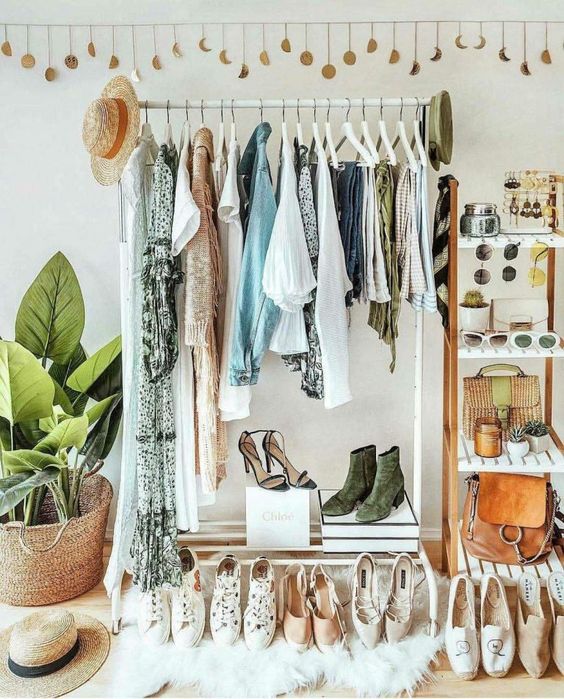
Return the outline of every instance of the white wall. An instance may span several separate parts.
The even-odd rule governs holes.
[[[102,0],[71,4],[62,0],[24,6],[16,0],[2,0],[0,22],[144,22],[205,21],[211,54],[196,50],[199,28],[180,28],[177,35],[186,55],[180,61],[170,56],[171,33],[162,29],[160,54],[164,68],[159,74],[151,69],[152,39],[150,27],[138,35],[139,64],[144,80],[138,85],[139,98],[295,97],[428,95],[445,88],[452,94],[455,134],[453,165],[443,169],[460,179],[460,202],[480,200],[502,202],[504,170],[527,168],[563,169],[563,24],[551,32],[553,66],[539,63],[545,27],[538,25],[529,28],[530,79],[520,75],[521,26],[507,25],[506,42],[512,61],[503,65],[496,56],[500,45],[500,25],[483,26],[488,43],[484,51],[455,49],[456,24],[442,25],[443,61],[431,64],[434,25],[419,26],[420,75],[408,76],[412,54],[413,26],[397,25],[397,42],[402,59],[395,67],[386,63],[391,44],[391,27],[377,28],[378,51],[370,56],[364,53],[368,27],[353,27],[353,42],[359,58],[356,67],[347,67],[339,61],[347,42],[346,25],[333,30],[333,59],[339,69],[336,79],[326,82],[318,72],[325,61],[325,26],[311,27],[308,41],[316,62],[308,69],[296,60],[303,41],[303,27],[289,27],[294,53],[280,52],[281,27],[266,28],[271,67],[259,65],[260,25],[248,29],[247,55],[252,72],[246,81],[236,79],[240,57],[240,27],[227,27],[225,40],[234,64],[224,67],[217,59],[221,21],[338,21],[392,19],[564,19],[564,8],[558,0],[507,3],[475,2],[401,2],[273,1],[217,2]],[[31,47],[38,61],[35,70],[23,71],[18,57],[25,52],[25,28],[10,35],[15,57],[0,57],[1,190],[0,305],[0,335],[10,338],[17,305],[29,282],[52,253],[61,249],[74,265],[82,286],[87,310],[85,345],[91,351],[119,332],[117,188],[101,188],[93,179],[81,141],[81,119],[87,103],[96,96],[112,74],[105,68],[111,48],[110,30],[96,32],[97,59],[86,55],[87,29],[77,30],[73,42],[81,64],[72,74],[61,64],[68,47],[65,29],[53,31],[53,53],[60,76],[50,85],[42,79],[46,58],[45,29],[31,29]],[[367,308],[356,307],[353,314],[351,364],[354,402],[330,412],[300,393],[297,376],[289,375],[278,359],[269,356],[253,397],[253,418],[230,429],[231,455],[228,480],[221,489],[216,507],[205,512],[206,518],[242,518],[244,513],[243,467],[235,445],[240,429],[276,428],[285,433],[290,457],[324,486],[338,486],[344,478],[351,449],[372,441],[382,450],[393,444],[401,445],[404,467],[410,481],[413,365],[413,315],[407,304],[402,311],[397,374],[391,377],[387,370],[389,354],[366,324]],[[423,525],[436,530],[440,525],[442,333],[438,317],[426,321],[425,411]],[[132,70],[128,30],[117,30],[117,51],[125,74]],[[238,113],[239,133],[244,142],[259,114]],[[105,473],[117,484],[119,465],[118,448],[108,461]],[[477,23],[463,25],[466,43],[476,43]],[[157,134],[163,130],[164,114],[153,116]],[[184,115],[173,113],[173,124],[177,134]],[[436,179],[432,177],[429,188],[434,206]],[[468,271],[476,265],[469,256],[462,262]],[[280,113],[265,113],[276,127]],[[562,398],[555,407],[562,425]],[[485,292],[496,294],[493,281]],[[564,325],[560,307],[557,325]],[[214,116],[207,121],[215,129]]]

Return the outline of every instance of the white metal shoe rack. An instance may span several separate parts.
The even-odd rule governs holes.
[[[245,531],[233,533],[232,526],[240,526],[240,522],[218,521],[204,521],[198,534],[180,533],[177,541],[189,544],[196,551],[207,556],[200,559],[200,565],[215,566],[218,559],[209,554],[229,552],[238,555],[240,562],[248,565],[258,553],[268,555],[273,565],[285,566],[300,560],[305,564],[351,565],[357,554],[322,554],[319,525],[312,525],[311,540],[316,542],[307,547],[281,549],[269,551],[260,550],[245,546]],[[141,110],[186,110],[200,110],[201,114],[208,110],[227,110],[246,109],[264,110],[303,109],[326,109],[328,118],[330,109],[379,108],[381,117],[383,108],[420,108],[422,138],[425,143],[426,134],[427,111],[431,101],[431,97],[399,97],[395,98],[383,98],[257,99],[187,100],[183,102],[139,100]],[[415,339],[414,356],[414,420],[413,443],[413,490],[411,501],[417,521],[419,534],[418,552],[413,561],[421,567],[428,586],[429,596],[429,635],[436,636],[439,630],[438,617],[438,593],[435,574],[421,541],[422,439],[422,400],[424,316],[422,312],[414,312]],[[119,633],[121,620],[121,578],[111,594],[112,614],[112,630],[114,634]],[[376,556],[380,565],[392,565],[395,552],[390,554]]]

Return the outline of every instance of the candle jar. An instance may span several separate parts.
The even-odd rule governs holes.
[[[476,419],[474,438],[474,450],[477,455],[486,458],[495,458],[501,456],[502,452],[502,428],[501,421],[495,417],[484,417]]]
[[[471,203],[465,205],[465,213],[461,216],[460,223],[460,231],[462,236],[469,237],[476,237],[480,238],[497,236],[500,231],[500,218],[496,211],[496,205],[491,203]]]

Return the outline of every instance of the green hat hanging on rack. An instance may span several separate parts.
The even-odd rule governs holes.
[[[431,98],[429,122],[429,159],[434,169],[438,171],[440,167],[440,163],[447,164],[451,162],[453,142],[453,131],[452,112],[450,96],[447,91],[442,91]]]

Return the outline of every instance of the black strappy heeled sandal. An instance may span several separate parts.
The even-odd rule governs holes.
[[[286,455],[284,437],[280,432],[272,430],[266,431],[262,444],[265,454],[267,466],[267,470],[271,472],[272,461],[276,460],[282,467],[288,482],[291,487],[299,489],[305,489],[312,490],[317,488],[317,484],[308,476],[306,470],[299,472],[288,459]],[[276,434],[280,435],[282,442],[282,447],[281,449],[274,435]]]
[[[289,485],[284,475],[268,475],[271,469],[271,465],[268,456],[266,461],[267,467],[267,471],[264,470],[255,442],[251,435],[257,432],[263,432],[263,430],[253,432],[243,431],[239,439],[238,447],[244,459],[245,470],[247,474],[252,470],[258,486],[264,489],[276,491],[280,492],[289,490]]]

